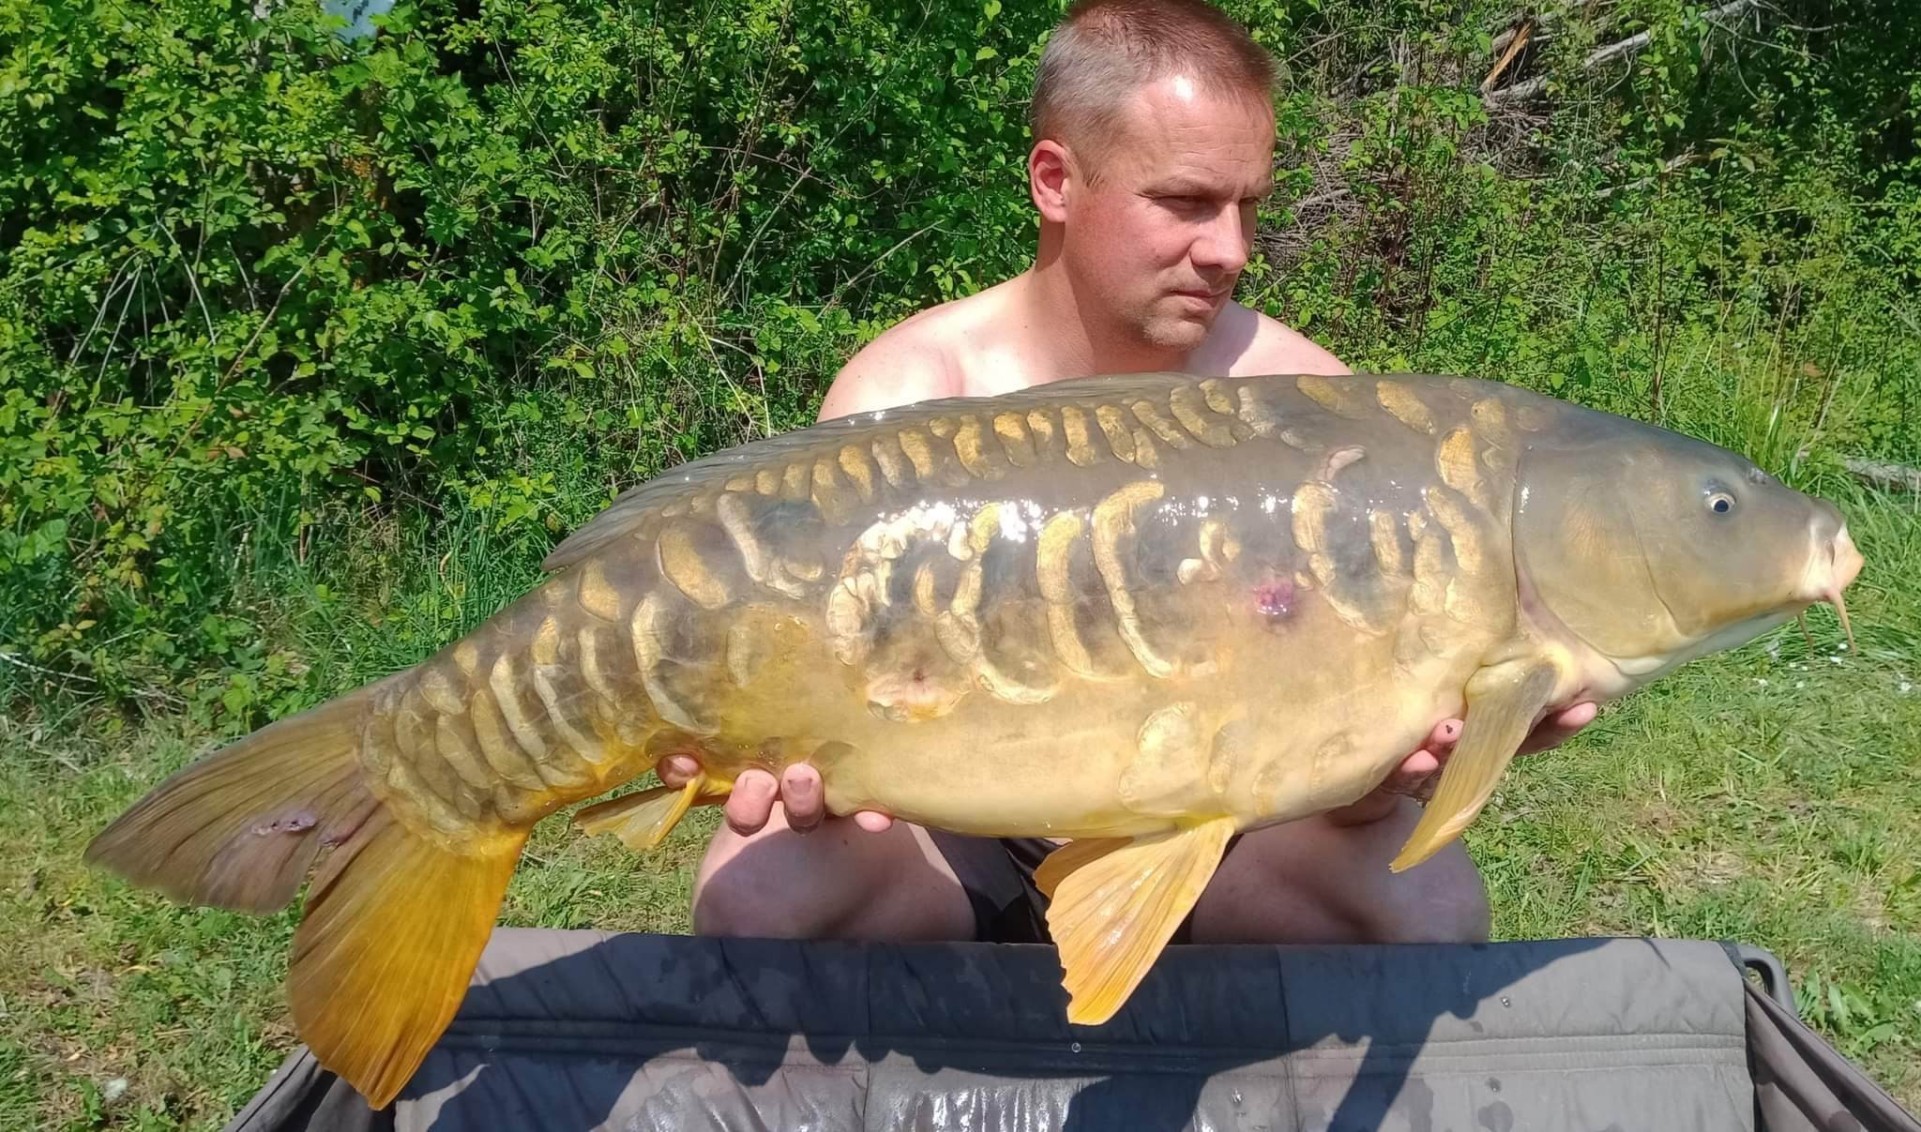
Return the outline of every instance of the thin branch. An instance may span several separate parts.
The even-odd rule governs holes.
[[[157,219],[155,225],[175,248],[187,276],[192,294],[202,312],[209,333],[210,345],[218,347],[218,334],[198,283],[194,264],[188,263],[183,249],[167,224]]]
[[[1615,194],[1637,191],[1655,182],[1661,176],[1675,172],[1699,160],[1697,153],[1691,149],[1663,162],[1660,174],[1647,176],[1626,184],[1617,186],[1605,186],[1595,192],[1594,199],[1603,200]]]
[[[99,686],[100,680],[77,673],[63,672],[37,665],[22,659],[12,652],[0,650],[0,661],[28,671],[60,681]],[[179,697],[167,692],[149,689],[128,689],[136,697],[153,699],[179,706],[185,706],[185,701]]]
[[[120,287],[122,278],[128,268],[135,265],[137,256],[130,253],[116,270],[102,299],[94,321],[85,334],[80,337],[69,356],[68,365],[75,365],[94,335],[104,323],[107,310]],[[129,287],[134,286],[138,280],[138,270],[128,282]]]
[[[1613,44],[1607,45],[1592,51],[1583,62],[1582,70],[1592,70],[1618,58],[1639,52],[1651,42],[1653,29],[1650,28]],[[1542,75],[1486,94],[1483,99],[1490,105],[1533,98],[1544,92],[1550,76]],[[1759,4],[1761,0],[1732,0],[1704,14],[1704,21],[1712,23],[1738,15]]]

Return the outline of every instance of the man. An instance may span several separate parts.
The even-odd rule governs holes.
[[[1250,251],[1257,203],[1272,190],[1272,62],[1241,28],[1199,0],[1084,0],[1070,11],[1044,52],[1033,102],[1029,192],[1041,218],[1037,254],[1031,269],[988,290],[923,312],[889,329],[849,361],[824,397],[822,419],[941,397],[991,394],[1090,375],[1167,370],[1226,375],[1351,372],[1338,359],[1283,325],[1231,300]],[[878,813],[823,819],[821,780],[810,767],[793,767],[779,780],[757,771],[740,778],[697,876],[693,915],[697,933],[802,938],[1045,940],[1044,898],[1032,884],[1032,870],[1054,843],[963,838],[897,823]],[[1478,874],[1458,843],[1404,874],[1386,867],[1419,818],[1418,796],[1459,734],[1460,720],[1449,720],[1373,795],[1341,811],[1249,833],[1234,843],[1175,942],[1475,941],[1488,937],[1490,912]],[[1554,746],[1593,717],[1584,704],[1538,727],[1528,749]],[[693,766],[678,760],[661,771],[670,783],[682,782]]]

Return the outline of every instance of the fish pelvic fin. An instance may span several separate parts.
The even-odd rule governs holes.
[[[296,1030],[321,1064],[357,1088],[376,1109],[388,1106],[410,1079],[459,1009],[529,832],[515,828],[455,846],[413,832],[383,806],[327,857],[312,887],[303,920],[295,935],[287,991]]]
[[[698,773],[682,787],[660,786],[583,808],[572,819],[576,828],[588,835],[611,834],[636,851],[651,850],[659,845],[693,806],[718,803],[729,795],[731,787],[714,783],[705,773]]]
[[[85,861],[183,902],[265,914],[292,902],[321,848],[344,841],[378,804],[362,780],[358,758],[360,728],[381,681],[293,716],[274,722],[164,780],[99,833],[84,852]]]
[[[1475,819],[1553,693],[1557,678],[1556,668],[1546,660],[1531,658],[1493,665],[1479,670],[1468,680],[1463,733],[1442,772],[1440,782],[1417,825],[1389,868],[1398,873],[1422,863],[1460,834]]]
[[[1066,860],[1075,866],[1056,879],[1047,912],[1048,927],[1057,945],[1064,971],[1063,984],[1069,993],[1068,1020],[1074,1024],[1097,1025],[1110,1019],[1127,1000],[1200,896],[1218,866],[1236,824],[1229,818],[1218,818],[1172,832],[1136,838],[1118,845],[1092,841],[1089,849]]]

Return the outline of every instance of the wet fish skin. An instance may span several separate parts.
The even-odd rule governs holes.
[[[556,578],[386,691],[363,738],[363,757],[386,799],[452,840],[466,829],[524,824],[639,775],[667,752],[698,753],[713,781],[806,758],[820,763],[832,808],[882,807],[907,819],[978,833],[1101,836],[1165,827],[1168,813],[1190,813],[1199,782],[1251,824],[1337,804],[1366,787],[1328,773],[1343,748],[1411,749],[1450,705],[1432,689],[1464,681],[1471,657],[1512,626],[1512,593],[1499,570],[1501,533],[1487,505],[1496,489],[1459,457],[1474,403],[1431,392],[1444,431],[1411,430],[1378,403],[1345,405],[1324,390],[1219,382],[1018,411],[922,415],[723,479],[621,523],[631,529],[565,562]],[[1311,737],[1309,758],[1257,761],[1245,737],[1265,730]],[[1397,672],[1421,691],[1391,713],[1369,686],[1371,672]],[[1323,662],[1287,677],[1297,693],[1272,706],[1273,675],[1306,655]],[[1003,757],[988,786],[971,757],[985,733]],[[1368,745],[1347,734],[1362,719],[1376,732],[1387,715],[1405,717]],[[1465,569],[1456,545],[1479,548]]]
[[[717,803],[743,770],[813,762],[834,813],[870,808],[957,833],[1080,839],[1044,871],[1076,1021],[1100,1021],[1118,1007],[1211,871],[1225,835],[1352,802],[1379,783],[1440,719],[1464,715],[1469,726],[1400,868],[1425,858],[1473,818],[1529,724],[1555,705],[1620,696],[1687,658],[1752,637],[1815,600],[1836,599],[1861,565],[1838,514],[1715,447],[1497,383],[1421,376],[1194,378],[1153,375],[1068,381],[991,399],[928,403],[826,423],[703,460],[634,489],[554,551],[549,580],[426,662],[247,739],[156,789],[95,840],[91,858],[182,899],[257,908],[282,906],[321,848],[331,848],[295,946],[295,1022],[320,1059],[377,1100],[400,1086],[457,1004],[527,830],[542,817],[635,779],[668,754],[697,755],[704,775],[685,791],[630,795],[580,811],[580,826],[652,845],[690,805]],[[396,895],[427,874],[472,908]],[[407,1008],[356,1007],[349,992],[406,997]],[[1128,961],[1099,940],[1145,940]]]

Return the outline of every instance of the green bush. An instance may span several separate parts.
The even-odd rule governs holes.
[[[406,3],[357,40],[311,4],[0,0],[0,499],[0,678],[15,695],[182,695],[222,712],[342,676],[306,673],[293,621],[323,583],[352,586],[387,554],[430,553],[438,523],[481,524],[525,563],[632,480],[719,445],[805,424],[834,370],[877,329],[915,309],[989,284],[1026,266],[1033,225],[1024,187],[1024,95],[1057,5],[747,0],[722,5]],[[1915,146],[1921,29],[1907,5],[1863,0],[1751,10],[1731,32],[1675,0],[1633,0],[1591,17],[1554,7],[1508,77],[1550,77],[1545,99],[1489,106],[1478,91],[1510,7],[1491,1],[1238,0],[1227,5],[1287,62],[1278,193],[1242,297],[1298,324],[1357,365],[1477,371],[1684,425],[1806,477],[1831,473],[1834,452],[1920,457],[1921,173]],[[1648,49],[1590,70],[1588,51],[1645,30]]]

